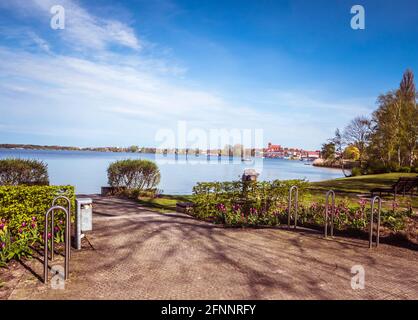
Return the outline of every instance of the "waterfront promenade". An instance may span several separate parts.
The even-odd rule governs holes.
[[[379,249],[369,250],[367,241],[342,238],[324,240],[321,234],[307,230],[257,229],[226,228],[200,221],[183,214],[176,213],[162,214],[150,211],[132,201],[94,196],[94,229],[83,242],[83,250],[72,253],[70,278],[66,283],[65,290],[54,290],[41,283],[42,261],[35,258],[21,267],[6,298],[13,299],[418,299],[418,252],[383,244]],[[351,269],[353,265],[362,265],[365,270],[365,290],[355,290],[351,289]]]

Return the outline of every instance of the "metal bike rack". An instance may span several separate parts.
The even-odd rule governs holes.
[[[70,232],[69,234],[70,226],[70,215],[66,208],[59,206],[53,206],[46,212],[45,217],[44,242],[44,283],[46,284],[48,281],[48,223],[48,219],[50,212],[53,220],[53,212],[57,210],[64,211],[65,215],[66,224],[65,231],[65,243],[64,241],[65,249],[65,261],[64,268],[65,272],[64,275],[66,281],[69,276],[69,263],[70,241]],[[52,226],[51,235],[51,243],[55,242],[54,241],[54,230]],[[53,244],[50,248],[53,249]],[[53,222],[52,225],[53,227]]]
[[[381,207],[382,201],[380,197],[376,196],[371,199],[371,216],[370,221],[369,240],[369,248],[372,248],[373,240],[374,214],[374,206],[377,199],[378,202],[378,213],[377,226],[376,243],[376,247],[378,247],[379,246],[380,228]]]
[[[65,200],[67,203],[67,210],[70,217],[71,215],[71,202],[69,198],[63,195],[62,195],[55,197],[52,202],[52,207],[55,206],[57,201],[61,199]],[[54,236],[54,211],[52,211],[51,214],[51,229],[52,239]],[[51,246],[51,260],[54,260],[54,241],[52,241]],[[70,239],[71,237],[71,221],[70,223],[66,224],[66,228],[67,228],[68,226],[68,230],[66,229],[66,233],[67,232],[67,230],[70,235]],[[71,250],[70,249],[68,255],[70,259],[71,254]],[[71,244],[70,247],[71,249]]]
[[[331,194],[332,199],[331,204],[331,217],[330,234],[332,238],[333,236],[334,214],[335,214],[335,193],[333,190],[329,190],[326,194],[325,209],[325,222],[324,233],[324,237],[327,238],[328,234],[328,225],[329,207],[329,197]]]
[[[297,226],[298,210],[298,187],[296,186],[291,186],[289,190],[288,210],[288,228],[290,229],[291,216],[292,204],[292,195],[294,189],[295,191],[294,190],[295,195],[294,202],[295,207],[294,222],[294,228],[295,230]]]

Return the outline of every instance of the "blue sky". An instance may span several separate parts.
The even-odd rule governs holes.
[[[418,2],[413,0],[358,0],[300,1],[260,0],[192,0],[87,1],[57,0],[1,0],[0,6],[0,143],[21,143],[96,146],[158,145],[155,135],[162,130],[176,129],[178,121],[186,121],[188,129],[263,129],[264,144],[270,141],[282,145],[316,149],[340,127],[357,115],[368,115],[374,110],[377,96],[398,86],[403,72],[407,67],[418,71]],[[50,8],[57,3],[65,8],[66,24],[64,31],[50,29]],[[350,8],[356,4],[364,5],[366,13],[366,30],[352,30]]]

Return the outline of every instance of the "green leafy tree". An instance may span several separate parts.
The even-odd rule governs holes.
[[[335,159],[335,145],[333,142],[329,142],[322,145],[321,152],[322,158],[324,158],[326,160],[331,160]]]

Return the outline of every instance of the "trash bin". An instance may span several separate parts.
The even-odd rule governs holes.
[[[91,198],[76,198],[76,205],[77,209],[76,213],[75,244],[76,249],[81,249],[81,240],[84,236],[83,232],[92,230],[92,222],[93,202]]]

